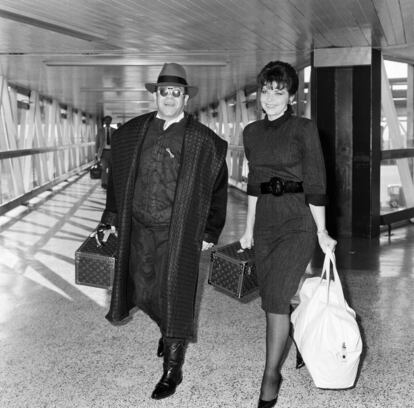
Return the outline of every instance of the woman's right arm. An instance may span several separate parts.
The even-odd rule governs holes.
[[[255,220],[256,206],[257,200],[257,196],[248,195],[248,204],[246,222],[245,232],[240,239],[241,248],[245,249],[246,248],[250,248],[254,245],[253,238],[253,232]]]

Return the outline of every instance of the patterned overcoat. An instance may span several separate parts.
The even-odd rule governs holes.
[[[188,115],[182,150],[181,163],[172,214],[169,237],[167,282],[163,284],[163,304],[161,329],[164,335],[171,337],[190,338],[194,336],[194,306],[202,241],[217,242],[225,221],[227,198],[227,172],[226,159],[227,143],[212,131]],[[113,134],[111,146],[113,158],[112,173],[108,185],[106,206],[101,221],[118,227],[119,242],[110,309],[106,318],[114,324],[128,318],[130,309],[134,307],[134,287],[129,275],[129,260],[132,207],[134,188],[142,143],[150,122],[154,118],[156,111],[133,119],[125,124]]]

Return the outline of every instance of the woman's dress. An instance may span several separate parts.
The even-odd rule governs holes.
[[[255,220],[254,233],[255,260],[263,309],[267,312],[282,314],[289,313],[290,302],[297,290],[300,281],[313,254],[316,243],[316,226],[310,211],[308,204],[323,206],[326,204],[326,181],[324,161],[316,126],[311,120],[293,116],[288,109],[283,116],[273,121],[266,118],[249,124],[243,132],[245,153],[249,164],[249,171],[247,193],[258,197]],[[260,183],[269,181],[273,177],[278,177],[288,181],[302,182],[303,193],[285,193],[280,196],[260,193]]]

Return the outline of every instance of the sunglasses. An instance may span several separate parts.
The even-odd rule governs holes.
[[[159,94],[163,97],[165,97],[169,94],[176,98],[178,98],[183,94],[185,94],[185,91],[181,90],[180,88],[164,87],[158,87],[157,90]]]

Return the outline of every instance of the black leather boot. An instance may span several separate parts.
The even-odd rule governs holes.
[[[176,388],[182,381],[182,366],[184,362],[185,350],[185,343],[182,341],[169,343],[168,341],[164,341],[164,351],[163,374],[160,380],[156,385],[151,397],[154,399],[162,399],[170,396],[175,393]]]
[[[157,351],[157,356],[159,357],[163,357],[164,355],[164,342],[162,337],[159,339]]]

